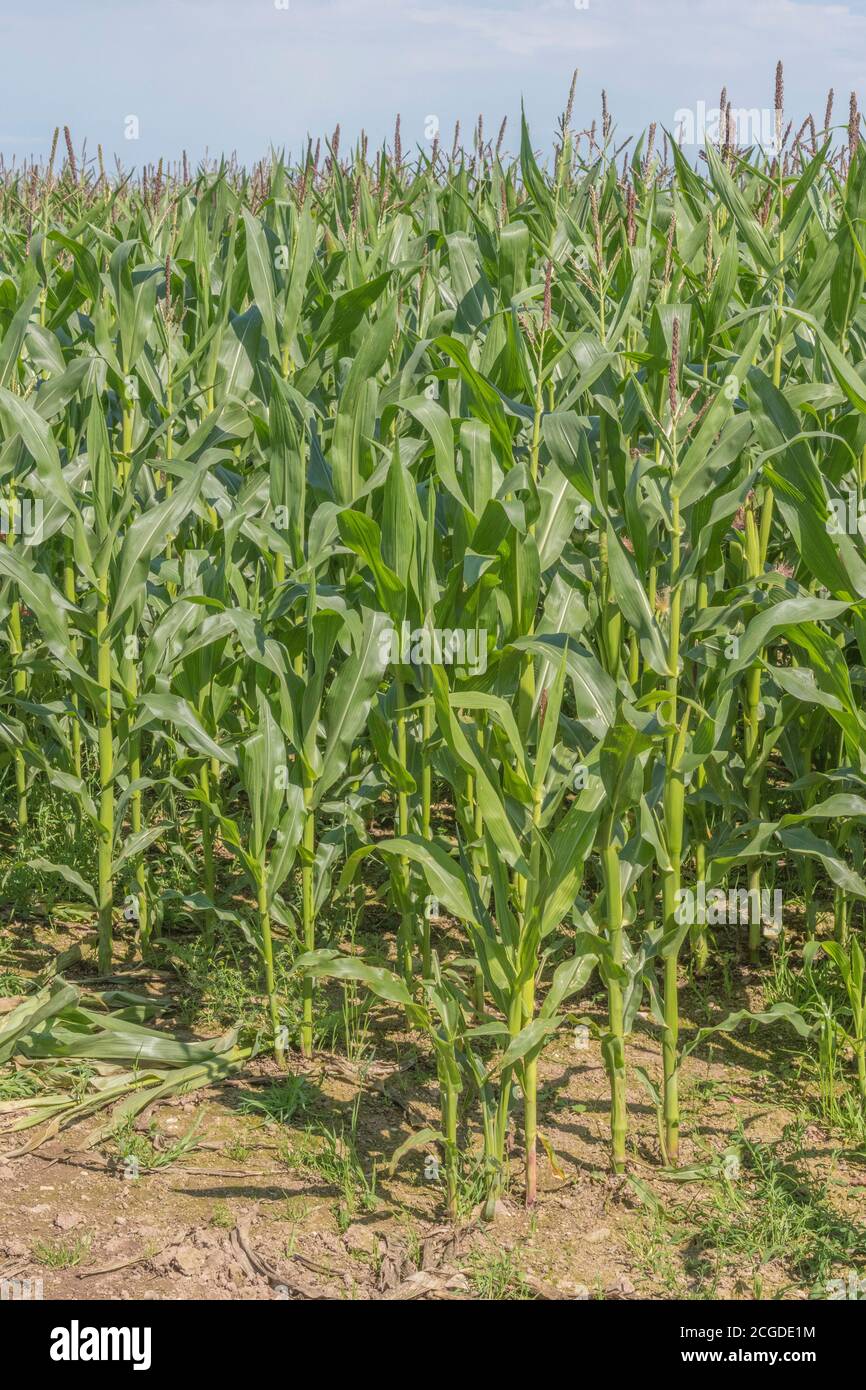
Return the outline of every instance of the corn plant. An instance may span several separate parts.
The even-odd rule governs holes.
[[[598,128],[573,129],[574,85],[546,166],[522,117],[516,156],[478,137],[474,151],[339,150],[339,139],[242,170],[235,161],[160,167],[116,180],[76,162],[70,134],[65,164],[0,170],[0,482],[5,509],[0,561],[0,770],[10,831],[35,874],[59,876],[93,912],[102,975],[129,921],[141,954],[170,957],[177,933],[198,930],[209,953],[243,941],[267,1001],[267,1033],[281,1065],[291,1067],[289,1018],[298,1017],[301,1054],[312,1054],[322,980],[362,982],[427,1040],[440,1088],[440,1118],[398,1149],[440,1145],[449,1212],[457,1214],[462,1168],[480,1146],[487,1213],[506,1189],[519,1117],[527,1204],[538,1200],[539,1065],[594,976],[607,998],[600,1045],[610,1087],[611,1167],[628,1170],[631,1073],[659,1104],[661,1162],[681,1162],[679,1083],[683,1061],[715,1031],[785,1021],[814,1049],[815,1023],[790,1006],[732,1014],[685,1036],[680,999],[687,972],[715,989],[719,946],[760,978],[781,934],[806,937],[805,971],[824,948],[847,991],[859,1097],[863,1096],[862,924],[866,748],[861,692],[866,655],[866,317],[863,304],[866,165],[855,96],[847,129],[786,123],[782,67],[774,78],[775,148],[741,145],[726,113],[699,161],[655,130],[619,149],[609,111]],[[93,863],[43,852],[33,811],[44,806],[92,834]],[[378,906],[363,952],[339,935],[349,892]],[[630,1035],[640,1026],[658,1035],[658,1068],[630,1068]],[[38,537],[14,524],[22,502],[40,505]]]

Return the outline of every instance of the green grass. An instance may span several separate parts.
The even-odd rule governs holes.
[[[819,1180],[805,1165],[802,1122],[789,1127],[780,1143],[767,1145],[738,1136],[739,1167],[717,1166],[703,1181],[684,1185],[688,1198],[648,1202],[626,1236],[628,1248],[650,1286],[676,1298],[716,1298],[733,1283],[745,1296],[758,1297],[772,1288],[773,1296],[789,1296],[796,1291],[809,1291],[822,1298],[829,1282],[841,1272],[866,1268],[866,1223],[840,1213],[830,1183]]]
[[[32,1253],[37,1262],[45,1267],[59,1270],[77,1267],[89,1252],[92,1244],[93,1237],[89,1235],[82,1235],[66,1239],[55,1239],[35,1242],[32,1248]]]
[[[334,1213],[339,1229],[344,1232],[360,1212],[375,1212],[379,1206],[376,1164],[372,1164],[369,1174],[359,1155],[356,1140],[357,1107],[353,1112],[353,1122],[348,1132],[344,1128],[339,1131],[321,1124],[297,1132],[292,1139],[281,1144],[278,1151],[279,1159],[287,1168],[313,1174],[336,1194]]]
[[[252,1152],[252,1148],[246,1143],[242,1139],[238,1138],[227,1143],[224,1151],[227,1157],[236,1162],[243,1163],[247,1161]]]
[[[215,1204],[210,1217],[210,1224],[219,1229],[233,1229],[236,1223],[235,1218],[227,1202],[223,1201]]]
[[[0,1074],[0,1100],[16,1100],[38,1095],[43,1088],[37,1075],[22,1069],[16,1069]]]
[[[314,1103],[316,1092],[304,1075],[292,1075],[273,1083],[265,1090],[259,1093],[241,1092],[238,1103],[239,1114],[262,1116],[268,1120],[282,1124],[289,1124],[296,1114],[302,1114]]]
[[[464,1271],[468,1280],[472,1296],[480,1301],[519,1301],[532,1299],[533,1295],[520,1268],[517,1257],[513,1251],[504,1250],[493,1253],[474,1252]]]
[[[702,1247],[702,1257],[711,1265],[759,1270],[763,1265],[779,1262],[794,1285],[822,1286],[838,1268],[866,1262],[866,1226],[841,1217],[831,1206],[829,1187],[789,1160],[782,1159],[768,1146],[742,1141],[742,1176],[738,1182],[718,1181],[698,1225],[698,1239]]]
[[[112,1136],[117,1158],[126,1171],[134,1176],[139,1172],[152,1172],[167,1168],[194,1151],[200,1145],[199,1121],[195,1121],[186,1134],[176,1139],[168,1139],[161,1134],[158,1144],[156,1126],[152,1124],[147,1132],[137,1131],[134,1127],[134,1119],[130,1119],[117,1126]]]

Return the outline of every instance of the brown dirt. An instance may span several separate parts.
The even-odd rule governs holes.
[[[444,1223],[441,1187],[424,1179],[425,1152],[410,1152],[392,1178],[387,1163],[397,1146],[424,1123],[436,1123],[436,1079],[423,1036],[396,1033],[400,1019],[380,1013],[373,1038],[376,1063],[365,1071],[331,1054],[289,1064],[310,1082],[312,1102],[286,1126],[238,1112],[240,1094],[255,1092],[278,1075],[272,1060],[258,1059],[231,1082],[164,1104],[138,1118],[157,1150],[196,1127],[200,1145],[163,1169],[126,1177],[113,1142],[89,1151],[81,1147],[92,1120],[66,1130],[31,1154],[2,1163],[20,1136],[0,1135],[0,1278],[42,1278],[45,1298],[78,1300],[471,1297],[491,1296],[490,1271],[500,1268],[523,1281],[524,1296],[561,1298],[687,1296],[701,1287],[691,1276],[689,1235],[652,1237],[651,1205],[689,1204],[702,1185],[671,1182],[660,1170],[656,1112],[634,1074],[638,1065],[658,1080],[659,1056],[655,1032],[643,1015],[629,1047],[631,1173],[649,1197],[607,1172],[608,1088],[597,1037],[604,1012],[599,999],[580,1002],[578,1018],[589,1023],[589,1038],[564,1030],[547,1045],[539,1064],[540,1200],[532,1213],[520,1206],[520,1133],[513,1138],[513,1189],[491,1226],[467,1216],[456,1231]],[[727,1037],[682,1064],[683,1167],[704,1162],[726,1148],[739,1121],[751,1139],[776,1142],[796,1113],[788,1056],[792,1036],[767,1031]],[[316,1125],[348,1131],[358,1094],[357,1149],[368,1177],[376,1162],[376,1202],[347,1211],[336,1186],[304,1158]],[[841,1215],[862,1214],[866,1167],[818,1124],[810,1125],[797,1159],[807,1179],[831,1183]],[[753,1282],[735,1269],[722,1271],[714,1291],[719,1297],[753,1296]],[[790,1297],[807,1297],[806,1286],[792,1288],[780,1262],[761,1270],[765,1298],[778,1286]],[[45,1262],[47,1249],[76,1246],[80,1262],[67,1269]],[[756,1003],[747,970],[738,981],[742,1003]],[[686,1021],[690,1004],[704,1023],[704,1010],[690,990],[683,993]]]

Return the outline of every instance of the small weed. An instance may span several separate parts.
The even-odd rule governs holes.
[[[240,1163],[246,1162],[252,1151],[249,1146],[240,1139],[235,1139],[226,1144],[225,1149],[226,1156],[233,1161]]]
[[[289,1168],[300,1169],[317,1174],[328,1186],[336,1190],[335,1216],[341,1232],[346,1230],[359,1211],[375,1211],[378,1205],[376,1193],[377,1175],[375,1161],[369,1178],[359,1158],[356,1143],[357,1117],[357,1103],[355,1104],[350,1132],[332,1130],[321,1124],[296,1136],[292,1145],[281,1145],[278,1149],[278,1158]]]
[[[211,1225],[220,1229],[232,1229],[235,1225],[235,1219],[227,1202],[222,1201],[215,1204],[211,1215],[210,1222]]]
[[[41,1088],[37,1077],[24,1069],[18,1069],[12,1071],[9,1075],[0,1077],[0,1101],[24,1099],[39,1094]]]
[[[287,1196],[276,1213],[277,1219],[283,1220],[295,1225],[304,1220],[310,1209],[307,1199],[303,1196]]]
[[[175,1140],[166,1141],[164,1136],[160,1136],[153,1125],[145,1134],[134,1129],[134,1122],[131,1118],[117,1127],[112,1136],[116,1146],[118,1159],[127,1166],[134,1165],[140,1170],[148,1172],[166,1168],[199,1147],[199,1120],[195,1121],[186,1134]]]
[[[530,1289],[512,1251],[501,1250],[493,1253],[474,1252],[465,1270],[474,1298],[487,1301],[528,1300],[533,1297]]]
[[[274,1083],[260,1095],[249,1092],[242,1093],[238,1107],[239,1113],[249,1115],[264,1115],[267,1119],[283,1124],[288,1124],[298,1112],[303,1113],[313,1101],[315,1093],[313,1088],[303,1075],[292,1075]]]
[[[89,1251],[92,1243],[92,1235],[82,1235],[69,1240],[60,1239],[35,1242],[32,1248],[33,1258],[40,1264],[48,1268],[61,1269],[76,1267]]]

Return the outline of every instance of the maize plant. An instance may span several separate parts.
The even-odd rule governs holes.
[[[539,1197],[539,1066],[595,991],[606,1001],[598,1038],[610,1089],[610,1166],[629,1172],[635,1078],[659,1106],[659,1162],[681,1164],[681,1061],[717,1032],[787,1022],[810,1057],[832,1036],[858,1104],[866,1096],[863,971],[866,607],[866,161],[855,97],[847,128],[788,124],[778,69],[774,147],[742,146],[726,119],[696,161],[666,134],[617,145],[610,115],[586,132],[573,130],[574,87],[549,162],[537,156],[524,118],[515,157],[478,137],[474,152],[330,147],[244,169],[224,160],[112,179],[72,160],[0,172],[0,491],[0,760],[5,828],[34,874],[60,877],[93,916],[103,977],[119,944],[169,964],[177,941],[196,933],[210,954],[249,945],[265,1036],[282,1068],[317,1048],[322,995],[347,981],[365,988],[427,1047],[440,1091],[439,1122],[417,1131],[393,1156],[438,1144],[449,1214],[459,1215],[464,1177],[478,1160],[488,1215],[521,1166],[527,1205]],[[803,995],[754,1011],[722,1009],[720,951],[737,953],[758,987],[782,948],[800,953]],[[698,979],[722,1017],[684,1037],[681,994]],[[40,807],[89,834],[52,858],[39,841]],[[629,1062],[636,1029],[656,1039],[656,1071]],[[51,994],[59,1047],[75,1001]],[[346,924],[359,905],[365,928],[359,945]]]

